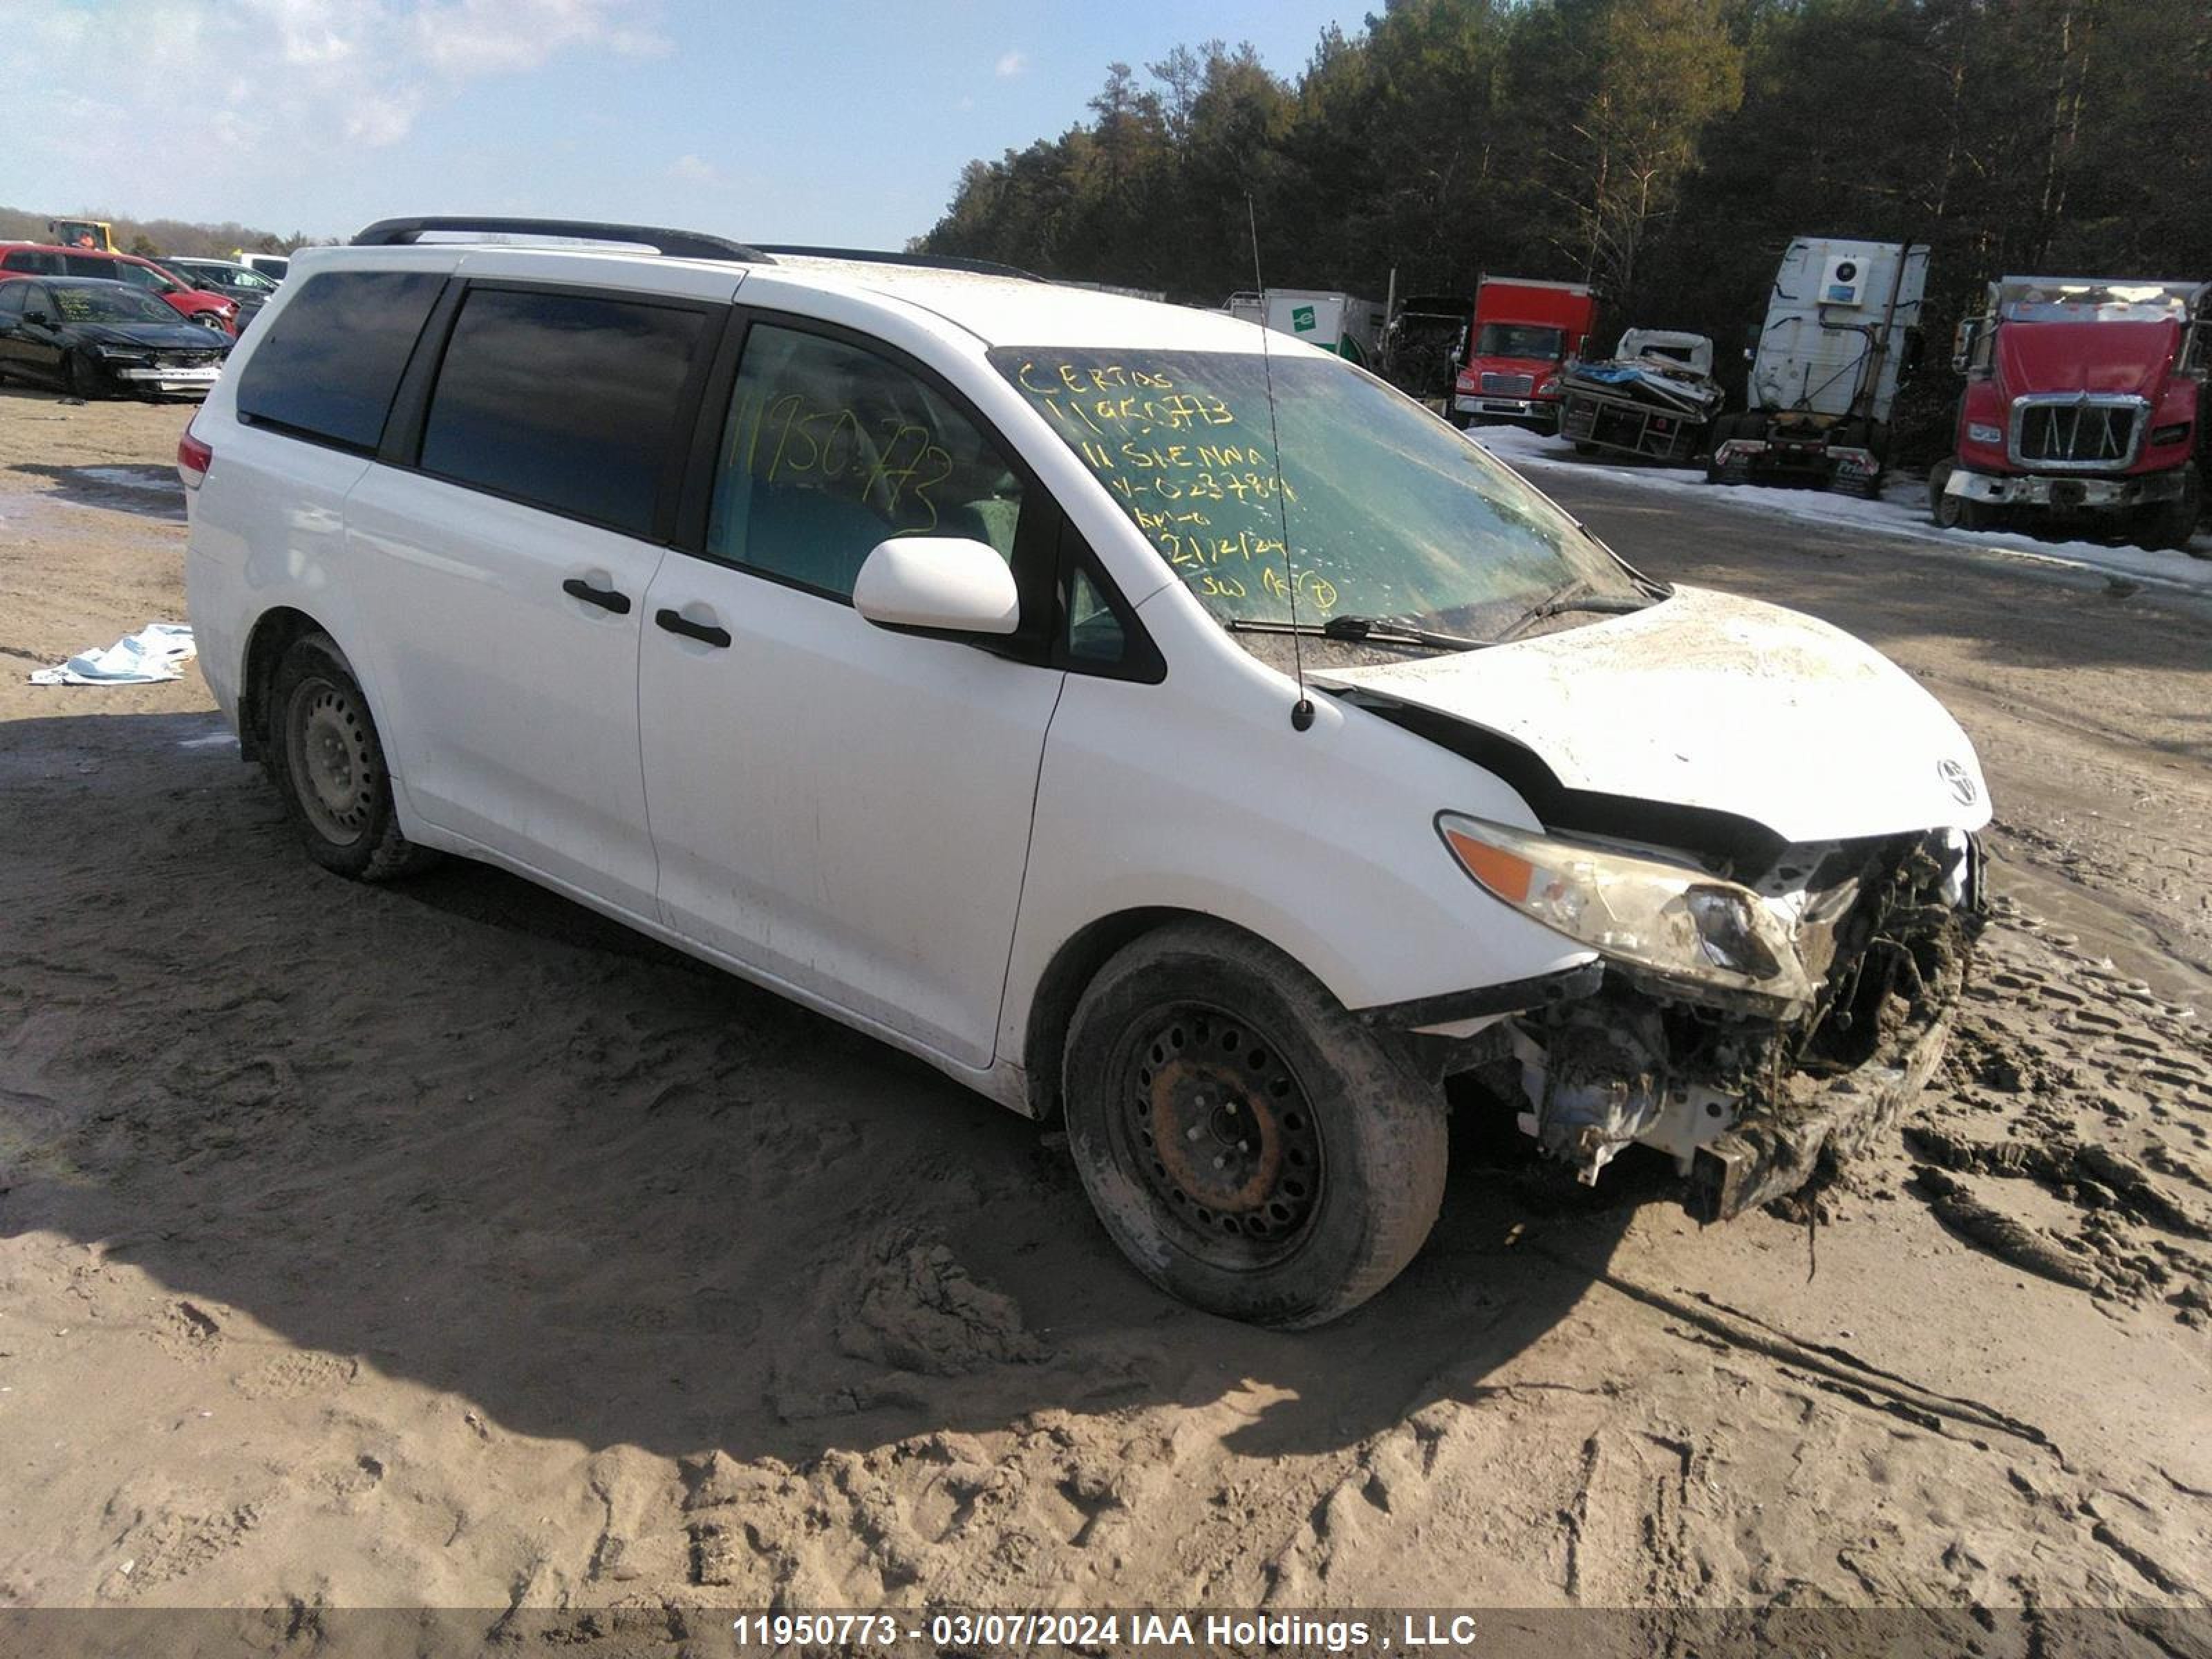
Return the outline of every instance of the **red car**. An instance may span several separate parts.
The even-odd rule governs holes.
[[[0,276],[33,275],[75,276],[126,281],[161,298],[188,320],[216,328],[228,337],[236,335],[237,304],[232,300],[195,288],[152,262],[129,254],[29,243],[0,243]]]

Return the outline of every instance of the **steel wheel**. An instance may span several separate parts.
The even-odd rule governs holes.
[[[1322,1188],[1324,1152],[1319,1124],[1299,1081],[1273,1041],[1249,1023],[1215,1008],[1182,1002],[1163,1006],[1133,1025],[1114,1067],[1122,1108],[1117,1127],[1130,1166],[1193,1254],[1221,1267],[1241,1270],[1264,1267],[1294,1252],[1311,1224]]]
[[[301,807],[315,830],[337,847],[350,847],[362,836],[370,819],[379,775],[366,712],[355,690],[321,678],[309,678],[295,687],[286,713],[287,757]]]
[[[1433,1223],[1443,1195],[1446,1143],[1441,1091],[1282,951],[1222,924],[1194,917],[1133,939],[1100,968],[1075,1007],[1064,1050],[1063,1077],[1070,1151],[1100,1221],[1139,1271],[1158,1285],[1208,1311],[1280,1328],[1305,1328],[1334,1317],[1373,1295],[1410,1260]]]

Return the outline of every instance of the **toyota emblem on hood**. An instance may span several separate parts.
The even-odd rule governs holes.
[[[1955,760],[1947,759],[1938,763],[1937,771],[1960,804],[1972,805],[1977,798],[1978,791],[1977,785],[1966,766]]]

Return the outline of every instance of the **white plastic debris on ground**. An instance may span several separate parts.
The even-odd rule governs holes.
[[[1606,482],[1664,492],[1693,492],[1705,502],[1816,523],[1841,524],[1982,555],[2127,578],[2137,581],[2212,593],[2212,559],[2193,558],[2187,554],[2077,541],[2043,541],[2021,533],[1950,532],[1936,526],[1929,517],[1925,484],[1918,479],[1895,479],[1875,501],[1817,489],[1756,486],[1717,486],[1706,483],[1702,470],[1612,464],[1581,458],[1558,437],[1520,428],[1497,426],[1474,428],[1468,435],[1516,470],[1539,474],[1549,471],[1571,471]],[[2191,544],[2200,553],[2212,547],[2212,541],[2202,529]]]
[[[197,654],[191,628],[173,623],[152,623],[104,649],[88,649],[56,667],[33,671],[28,677],[33,684],[46,685],[76,685],[142,684],[174,680],[181,677],[181,665]]]

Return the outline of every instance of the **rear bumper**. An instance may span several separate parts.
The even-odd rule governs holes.
[[[2118,511],[2178,499],[2183,492],[2183,472],[2178,469],[2148,474],[2104,477],[2027,474],[1996,474],[1955,468],[1949,477],[1944,493],[1982,503],[2001,506],[2023,505],[2050,508]]]
[[[1872,452],[1863,447],[1832,445],[1815,440],[1735,438],[1720,444],[1713,453],[1715,471],[1729,477],[1746,478],[1764,475],[1817,478],[1824,482],[1870,488],[1881,474],[1881,463]]]
[[[1565,394],[1561,405],[1561,435],[1572,441],[1661,461],[1685,461],[1696,454],[1708,427],[1708,419],[1687,411],[1662,409],[1633,400],[1574,391]]]

